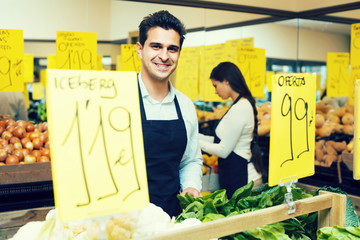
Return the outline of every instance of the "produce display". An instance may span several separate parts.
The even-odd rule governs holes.
[[[203,158],[203,174],[205,174],[209,172],[209,167],[213,167],[215,169],[215,173],[217,173],[218,161],[218,157],[214,155],[202,154]]]
[[[171,219],[162,209],[150,203],[146,208],[138,210],[90,219],[79,220],[65,223],[61,222],[58,218],[56,209],[49,211],[45,221],[30,222],[23,226],[19,230],[11,240],[25,239],[29,240],[46,239],[53,240],[57,239],[68,240],[83,240],[87,239],[98,240],[102,239],[117,240],[139,239],[146,238],[181,228],[188,228],[202,223],[262,209],[277,205],[284,204],[284,195],[287,191],[285,187],[276,186],[271,188],[266,184],[257,189],[253,189],[254,182],[248,184],[238,189],[233,195],[231,199],[227,199],[226,190],[218,190],[211,194],[196,199],[188,195],[183,196],[177,195],[184,212]],[[345,227],[332,226],[317,229],[317,212],[303,215],[277,223],[259,227],[221,238],[234,240],[251,239],[266,240],[270,239],[279,240],[304,239],[359,239],[359,222],[351,202],[347,201]],[[291,189],[294,201],[315,196],[319,191],[308,192],[292,184]],[[325,187],[324,190],[339,192],[339,190]]]
[[[15,121],[6,116],[0,115],[0,166],[15,164],[25,164],[39,162],[48,162],[51,160],[49,146],[49,137],[47,129],[47,122],[35,124],[21,120]]]
[[[199,219],[202,223],[240,214],[251,212],[256,210],[278,205],[284,203],[284,195],[287,191],[285,187],[276,186],[271,188],[266,184],[257,189],[252,189],[254,184],[252,181],[250,183],[236,190],[231,199],[227,199],[226,190],[218,190],[211,194],[196,199],[188,195],[184,196],[178,195],[181,205],[184,210],[176,219],[177,223],[185,220],[194,218]],[[343,238],[324,238],[324,232],[329,232],[328,228],[323,230],[323,228],[317,230],[317,212],[303,215],[280,222],[264,226],[259,227],[229,236],[223,237],[221,239],[237,240],[244,239],[337,239]],[[359,221],[351,201],[347,197],[346,218],[346,227],[356,234],[360,230]],[[308,193],[292,184],[291,189],[294,201],[314,196],[319,191]],[[324,187],[321,189],[341,193],[341,190],[336,189],[329,187]],[[359,239],[358,238],[344,238],[342,239]]]
[[[222,118],[222,117],[230,107],[231,103],[230,101],[225,101],[220,104],[216,107],[210,107],[196,106],[197,117],[199,123],[204,123],[205,121],[204,127],[206,127],[210,125],[205,123],[214,120],[218,120]],[[265,102],[259,107],[257,107],[257,109],[258,115],[257,113],[258,121],[258,135],[261,136],[269,135],[270,131],[271,109],[271,102]]]
[[[316,107],[315,125],[316,129],[315,161],[315,164],[321,166],[330,167],[333,162],[340,160],[340,156],[344,153],[353,153],[353,140],[352,140],[354,132],[354,107],[349,105],[346,103],[344,106],[335,108],[334,105],[327,104],[330,98],[326,101],[321,101],[317,102]]]

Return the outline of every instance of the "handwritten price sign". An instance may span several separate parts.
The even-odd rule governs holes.
[[[141,68],[141,60],[138,55],[137,53],[136,44],[122,44],[121,46],[120,65],[120,70],[123,71],[135,71],[138,73],[140,72]]]
[[[215,92],[214,86],[210,80],[210,76],[212,69],[218,65],[219,63],[223,61],[224,57],[224,44],[217,44],[215,45],[211,45],[201,48],[200,65],[199,69],[200,71],[200,80],[199,84],[200,100],[207,101],[223,101]]]
[[[146,206],[149,201],[144,156],[137,80],[135,72],[81,71],[48,69],[47,101],[49,129],[51,144],[52,167],[55,197],[55,203],[59,211],[59,218],[65,221],[93,217],[141,208]]]
[[[352,84],[350,94],[349,103],[350,105],[354,105],[354,85],[356,80],[360,79],[360,23],[356,23],[358,24],[352,24],[351,27],[351,36],[350,57],[350,63],[351,67],[350,76],[350,81]]]
[[[272,89],[271,128],[269,164],[269,185],[272,186],[282,183],[309,176],[314,174],[314,156],[315,134],[316,80],[315,75],[309,74],[283,74],[273,76]]]
[[[254,48],[250,47],[239,47],[238,50],[237,65],[240,69],[253,96],[261,98],[265,97],[264,90],[266,75],[266,62],[265,49]]]
[[[23,32],[22,30],[18,30],[0,29],[0,91],[24,91],[24,61],[23,63],[24,55],[24,47]]]
[[[355,84],[355,113],[354,130],[355,128],[354,137],[354,165],[353,178],[359,180],[360,178],[360,127],[358,126],[360,119],[360,80],[357,80]]]
[[[349,70],[349,53],[327,53],[327,78],[326,82],[327,90],[327,96],[331,97],[342,96],[349,96],[352,85],[350,81]]]
[[[97,66],[97,44],[96,33],[83,32],[79,32],[57,31],[56,46],[56,68],[59,69],[87,70],[96,70]]]
[[[198,84],[199,82],[199,70],[200,48],[198,47],[186,47],[182,48],[176,73],[176,88],[183,93],[189,97],[192,101],[198,100],[199,96]]]

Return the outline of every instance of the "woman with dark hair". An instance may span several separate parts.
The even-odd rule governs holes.
[[[224,100],[229,98],[233,99],[233,103],[227,112],[222,118],[216,128],[214,137],[200,134],[200,147],[205,152],[219,157],[218,160],[219,182],[222,189],[226,189],[229,199],[237,189],[245,185],[252,180],[255,182],[255,188],[262,184],[262,178],[263,166],[260,149],[257,143],[257,133],[258,125],[256,105],[255,99],[252,97],[251,93],[239,68],[234,64],[230,62],[222,62],[212,70],[210,78],[215,89],[215,93]]]

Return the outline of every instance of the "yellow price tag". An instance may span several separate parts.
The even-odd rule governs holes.
[[[59,212],[59,218],[64,221],[101,216],[146,207],[149,201],[142,133],[137,77],[135,72],[101,71],[84,71],[48,69],[47,105],[52,163],[52,172],[56,206]]]
[[[272,85],[271,124],[270,148],[269,161],[269,186],[273,186],[282,183],[309,176],[314,174],[315,118],[316,108],[316,87],[315,76],[312,74],[283,74],[274,76]]]
[[[97,55],[97,70],[104,70],[102,60],[103,56],[101,55]]]
[[[254,46],[254,38],[252,37],[250,38],[245,38],[241,39],[229,40],[225,42],[225,48],[224,55],[225,53],[224,59],[225,61],[229,61],[235,63],[236,63],[237,59],[237,54],[238,54],[237,50],[239,46],[255,47]]]
[[[40,100],[44,98],[44,87],[41,82],[35,82],[37,83],[32,83],[33,90],[32,95],[32,99],[35,100]]]
[[[46,69],[41,69],[40,72],[40,81],[44,87],[46,87],[47,77]]]
[[[349,100],[349,104],[353,106],[354,106],[354,85],[356,80],[360,78],[360,23],[356,23],[351,25],[351,36],[350,57],[350,63],[351,67],[350,76],[350,81],[352,84],[349,96],[350,96]]]
[[[56,68],[59,69],[89,70],[97,70],[97,42],[96,33],[84,32],[57,31],[56,46]]]
[[[224,60],[224,44],[218,44],[214,45],[206,46],[201,48],[200,65],[200,74],[199,76],[200,80],[199,84],[200,100],[207,101],[222,101],[222,99],[217,95],[210,79],[210,75],[213,68],[217,66],[221,62]]]
[[[47,64],[47,69],[55,69],[57,68],[56,61],[56,55],[48,55],[47,58],[48,63]]]
[[[29,93],[27,87],[27,83],[24,83],[24,89],[23,93],[25,100],[26,107],[29,108],[30,104],[29,106]]]
[[[24,47],[23,32],[22,30],[18,30],[0,29],[0,91],[19,91],[24,92]]]
[[[272,71],[267,71],[266,74],[266,80],[267,88],[269,92],[272,92],[272,77],[273,77],[275,73]]]
[[[316,74],[316,90],[321,90],[321,74]]]
[[[31,54],[24,54],[24,83],[26,83],[33,82],[34,78],[34,56]]]
[[[123,71],[136,71],[136,73],[139,73],[141,69],[141,60],[138,55],[137,52],[136,48],[136,44],[122,44],[121,46],[120,65],[120,70]]]
[[[200,51],[200,47],[186,47],[182,48],[176,72],[176,88],[180,91],[186,95],[193,101],[198,100],[199,98],[199,90],[198,86],[199,82],[199,71]]]
[[[351,88],[352,83],[350,82],[349,69],[349,53],[327,53],[327,77],[326,86],[327,90],[326,95],[330,97],[343,96],[348,96]]]
[[[265,96],[264,92],[266,67],[266,62],[265,49],[254,48],[248,47],[239,47],[238,52],[237,65],[240,69],[251,92],[254,97],[264,98]]]
[[[360,80],[357,80],[355,84],[355,109],[354,134],[354,155],[353,159],[354,163],[353,176],[354,179],[359,180],[360,178],[360,127],[358,126],[360,119]]]

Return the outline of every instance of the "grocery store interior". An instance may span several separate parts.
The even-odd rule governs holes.
[[[360,47],[356,47],[360,32],[360,1],[332,0],[323,1],[317,0],[177,0],[32,0],[1,0],[0,15],[0,48],[6,41],[1,36],[8,30],[22,30],[21,48],[31,63],[30,70],[24,68],[25,86],[23,90],[26,102],[26,119],[10,119],[3,114],[0,101],[0,239],[21,239],[19,230],[23,229],[23,237],[31,233],[29,223],[37,221],[39,225],[33,227],[35,239],[142,239],[270,239],[262,231],[271,232],[272,239],[331,239],[345,239],[345,235],[352,239],[360,239],[360,149],[360,139],[356,124],[360,117],[360,91],[355,83],[360,75]],[[56,68],[53,61],[57,56],[58,31],[96,33],[97,66],[95,70],[105,72],[131,71],[139,73],[141,61],[136,55],[136,43],[139,38],[138,26],[144,17],[159,10],[167,10],[183,22],[187,32],[182,48],[178,68],[170,77],[172,85],[190,98],[193,102],[197,113],[199,133],[212,136],[218,123],[233,103],[231,99],[223,100],[216,96],[209,77],[212,69],[223,60],[232,61],[241,68],[239,57],[242,51],[261,51],[261,61],[253,73],[244,73],[245,78],[260,74],[260,88],[250,88],[256,101],[258,124],[258,141],[265,170],[262,176],[262,190],[242,190],[240,194],[248,198],[241,202],[237,196],[237,215],[217,217],[203,213],[211,210],[218,215],[224,210],[228,201],[220,203],[218,164],[218,156],[202,152],[203,160],[202,193],[204,197],[213,195],[214,201],[206,209],[190,211],[188,205],[198,201],[189,199],[183,213],[175,219],[181,224],[190,218],[198,218],[199,222],[187,223],[181,229],[168,219],[155,225],[155,212],[144,212],[126,216],[118,213],[111,216],[88,219],[70,224],[60,222],[56,215],[55,209],[52,161],[50,146],[48,127],[49,102],[47,96],[47,69]],[[314,110],[311,114],[315,134],[310,133],[310,151],[315,155],[302,164],[311,170],[300,171],[305,175],[298,178],[291,176],[293,185],[284,185],[281,178],[279,184],[273,184],[280,170],[275,169],[273,161],[276,149],[289,148],[287,143],[277,141],[271,133],[275,127],[281,128],[281,124],[275,124],[271,121],[277,99],[272,81],[282,74],[302,74],[315,82],[313,92],[310,96]],[[6,48],[0,49],[0,86],[7,73],[5,68]],[[114,226],[121,222],[116,236],[110,234],[109,225]],[[61,115],[52,110],[52,116],[59,116],[59,120],[64,121]],[[141,234],[139,224],[150,224],[147,228],[143,227]],[[137,219],[141,213],[144,218],[142,223]],[[295,230],[286,229],[286,223],[291,225]],[[26,132],[13,131],[18,126]],[[202,208],[209,201],[200,200]],[[154,216],[147,220],[146,214]],[[132,59],[130,65],[125,58]],[[170,232],[163,229],[175,228]]]

